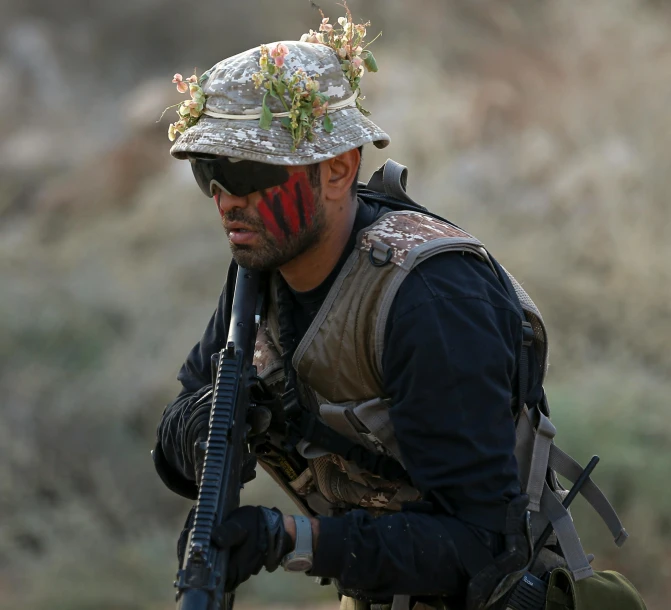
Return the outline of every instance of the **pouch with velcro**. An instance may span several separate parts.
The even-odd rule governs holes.
[[[564,568],[558,568],[552,571],[549,582],[545,610],[646,610],[645,602],[634,586],[622,575],[614,571],[595,571],[591,577],[575,581],[568,570]]]

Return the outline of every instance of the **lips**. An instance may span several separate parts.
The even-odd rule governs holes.
[[[256,233],[257,231],[252,227],[241,222],[225,222],[224,227],[227,233],[237,232],[242,233]]]
[[[256,240],[258,232],[248,225],[238,222],[225,223],[224,227],[232,244],[238,245],[249,244]]]

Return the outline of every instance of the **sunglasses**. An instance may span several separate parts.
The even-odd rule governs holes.
[[[199,155],[190,154],[188,156],[194,176],[199,187],[207,197],[213,197],[213,186],[217,187],[226,194],[241,197],[282,184],[288,180],[289,174],[285,167],[247,160],[238,160],[232,161],[227,157],[203,154]]]

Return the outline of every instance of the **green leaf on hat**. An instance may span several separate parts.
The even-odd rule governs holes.
[[[378,67],[376,61],[372,53],[368,50],[364,50],[361,54],[361,58],[363,59],[365,66],[369,72],[378,72]]]
[[[333,129],[333,124],[331,119],[329,115],[327,113],[325,116],[324,114],[323,125],[324,129],[327,133],[331,133]]]
[[[266,93],[263,98],[261,116],[259,122],[259,126],[261,129],[268,130],[270,129],[272,120],[272,113],[266,104],[266,100],[268,93]]]

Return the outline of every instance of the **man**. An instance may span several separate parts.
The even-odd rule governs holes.
[[[215,543],[231,550],[230,590],[265,566],[270,571],[280,566],[336,580],[344,608],[426,607],[481,608],[500,579],[526,565],[529,555],[525,532],[526,496],[521,495],[515,456],[515,416],[520,403],[535,404],[542,399],[540,356],[522,357],[525,320],[505,275],[476,239],[416,206],[370,190],[356,191],[362,145],[371,142],[381,148],[390,143],[387,135],[360,112],[348,64],[329,44],[287,43],[257,48],[220,62],[201,80],[206,101],[202,115],[183,131],[170,153],[190,161],[199,185],[216,203],[236,263],[266,272],[269,286],[254,360],[270,393],[276,397],[271,425],[256,426],[258,461],[309,516],[309,528],[301,517],[282,515],[275,509],[244,506],[234,512],[214,536]],[[225,345],[234,267],[201,341],[193,348],[178,376],[184,389],[166,409],[159,426],[155,458],[159,474],[171,489],[193,499],[197,493],[198,443],[206,437],[211,383],[210,357]],[[292,75],[316,77],[328,101],[319,97],[301,135],[287,118],[286,104],[263,85],[263,63],[280,56],[269,76],[290,81]],[[520,398],[519,369],[528,380],[526,398]],[[310,426],[334,432],[310,440]],[[302,561],[295,562],[297,528]]]

